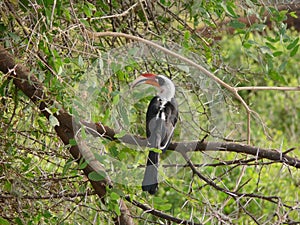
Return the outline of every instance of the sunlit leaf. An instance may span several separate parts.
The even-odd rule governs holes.
[[[117,193],[113,192],[111,192],[110,195],[111,199],[114,200],[118,200],[120,197]]]
[[[3,225],[10,225],[10,222],[2,217],[0,215],[0,224]]]

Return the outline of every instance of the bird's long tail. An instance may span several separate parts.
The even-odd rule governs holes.
[[[155,152],[151,151],[150,151],[148,156],[146,170],[145,168],[144,178],[142,184],[142,189],[143,191],[147,191],[151,194],[155,194],[158,189],[158,162],[159,154]]]

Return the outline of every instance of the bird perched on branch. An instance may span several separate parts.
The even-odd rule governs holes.
[[[159,149],[164,153],[168,146],[173,136],[173,134],[178,117],[178,105],[174,97],[175,95],[175,86],[172,81],[168,78],[162,75],[158,75],[147,73],[140,76],[132,83],[131,88],[141,84],[149,84],[155,87],[158,91],[157,95],[151,101],[148,107],[146,115],[146,131],[148,143],[148,147],[150,147],[149,156],[148,154],[147,163],[142,184],[142,190],[147,191],[151,194],[155,194],[158,188],[158,171],[159,151],[155,151],[154,149]]]

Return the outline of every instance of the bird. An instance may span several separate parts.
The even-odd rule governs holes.
[[[154,149],[159,149],[163,154],[168,147],[173,136],[174,131],[178,118],[178,106],[177,102],[175,98],[175,85],[170,79],[163,75],[158,75],[150,73],[143,73],[131,83],[131,89],[141,84],[147,84],[151,85],[155,87],[157,91],[157,95],[153,97],[149,104],[146,114],[146,125],[147,145],[150,149],[148,154],[146,166],[142,183],[142,190],[147,192],[152,195],[156,193],[158,189],[158,173],[159,151],[155,151]]]

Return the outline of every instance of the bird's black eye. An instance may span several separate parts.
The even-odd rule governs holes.
[[[157,77],[157,80],[160,86],[163,86],[165,82],[163,78],[159,77]]]

